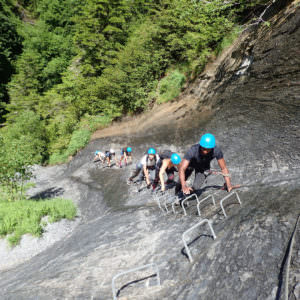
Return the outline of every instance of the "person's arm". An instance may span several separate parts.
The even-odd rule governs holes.
[[[190,194],[190,191],[193,189],[186,185],[185,176],[185,172],[187,168],[189,165],[190,161],[186,159],[183,159],[179,168],[179,175],[180,181],[182,188],[183,193],[186,194]]]
[[[147,185],[149,186],[151,183],[149,177],[149,173],[147,167],[147,165],[145,164],[143,165],[143,169],[145,176]]]
[[[159,176],[161,184],[161,190],[164,191],[165,191],[165,189],[164,176],[163,176],[166,169],[169,163],[170,159],[164,159],[162,163],[162,165],[160,169]]]
[[[219,167],[221,168],[222,172],[223,175],[224,173],[224,178],[227,188],[227,189],[229,193],[232,189],[231,181],[230,179],[229,172],[227,168],[226,163],[224,159],[225,158],[222,158],[218,160]]]
[[[124,161],[126,165],[127,163],[127,155],[125,150],[124,155]]]

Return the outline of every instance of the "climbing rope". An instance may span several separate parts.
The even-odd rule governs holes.
[[[205,170],[204,173],[205,176],[214,175],[221,175],[225,177],[230,177],[232,176],[228,173],[229,174],[226,174],[220,171],[211,169],[209,170]]]

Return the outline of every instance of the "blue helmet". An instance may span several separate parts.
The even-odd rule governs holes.
[[[131,152],[132,151],[131,147],[127,147],[126,151],[127,149],[127,152]]]
[[[153,155],[157,154],[156,153],[156,150],[153,148],[149,148],[148,150],[148,154]]]
[[[176,165],[180,164],[181,160],[180,156],[176,153],[173,153],[171,156],[171,162]]]
[[[96,155],[101,151],[96,150],[98,151],[95,151],[95,155]]]
[[[216,144],[214,135],[210,134],[211,133],[208,133],[204,134],[201,138],[199,143],[201,147],[208,149],[210,149],[214,148]]]

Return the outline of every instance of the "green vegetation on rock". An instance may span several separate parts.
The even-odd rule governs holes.
[[[164,78],[160,81],[159,88],[158,104],[159,103],[163,103],[173,99],[177,97],[180,93],[182,87],[186,79],[184,75],[177,70],[175,70],[169,74]]]
[[[13,123],[1,130],[0,137],[0,186],[4,186],[9,191],[12,198],[16,196],[17,198],[17,192],[20,188],[20,196],[22,199],[22,189],[24,182],[30,179],[32,175],[32,166],[42,160],[45,153],[47,140],[45,138],[45,129],[38,116],[31,111],[24,111],[18,115]]]
[[[56,199],[38,200],[22,200],[14,202],[10,202],[0,199],[0,237],[8,236],[7,238],[11,246],[18,244],[22,236],[27,233],[37,237],[41,236],[43,232],[43,225],[42,218],[48,216],[47,220],[51,223],[56,222],[64,218],[71,220],[76,216],[76,208],[72,202],[73,201],[57,198]]]
[[[99,126],[106,125],[112,120],[123,115],[137,113],[147,109],[149,103],[167,101],[178,96],[185,81],[193,80],[203,70],[208,59],[223,49],[238,34],[235,30],[236,24],[249,20],[252,11],[257,14],[262,11],[267,1],[263,0],[250,1],[238,0],[233,2],[217,0],[207,1],[181,0],[88,0],[83,3],[78,0],[31,0],[21,1],[3,0],[0,5],[1,31],[6,33],[0,37],[0,71],[7,77],[1,76],[0,87],[1,117],[7,127],[13,126],[22,112],[33,112],[39,119],[45,133],[42,140],[46,143],[40,162],[58,162],[65,161],[87,143],[89,137],[96,127],[88,128],[82,126],[84,119],[102,116],[104,122],[96,122]]]

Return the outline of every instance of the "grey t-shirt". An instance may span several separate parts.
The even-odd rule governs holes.
[[[159,156],[156,154],[155,153],[155,158],[152,160],[151,161],[148,157],[148,154],[147,154],[143,156],[140,162],[143,166],[145,165],[147,167],[155,167],[156,164],[159,159]]]
[[[223,154],[221,150],[218,146],[216,146],[206,155],[201,154],[201,149],[199,144],[195,144],[197,145],[194,145],[188,150],[184,156],[184,159],[190,161],[189,167],[191,167],[198,171],[202,172],[206,170],[210,169],[210,162],[215,158],[218,160],[222,158],[223,158]]]

